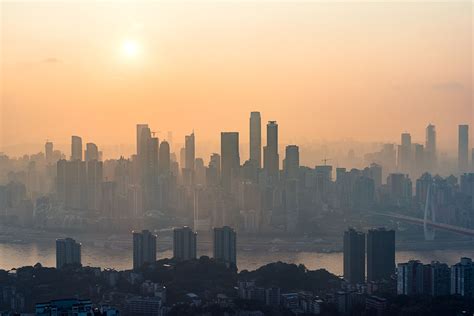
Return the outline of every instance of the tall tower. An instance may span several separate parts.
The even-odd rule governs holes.
[[[87,143],[86,146],[85,157],[85,161],[88,162],[94,160],[99,160],[99,153],[97,145],[93,143]]]
[[[285,175],[287,179],[296,179],[298,178],[299,166],[300,166],[299,159],[299,147],[295,145],[290,145],[286,146],[286,151],[284,163],[284,169]]]
[[[387,230],[383,228],[379,228],[377,229],[372,229],[368,231],[367,240],[367,281],[374,281],[389,280],[395,271],[395,230]]]
[[[437,158],[436,135],[436,129],[434,125],[430,124],[426,127],[426,138],[425,147],[426,163],[427,171],[433,172],[436,168],[437,164]]]
[[[162,141],[159,148],[159,153],[158,166],[159,174],[165,175],[169,174],[170,170],[170,146],[168,142],[166,141]]]
[[[78,160],[82,161],[82,141],[81,137],[77,136],[72,136],[71,141],[71,161]]]
[[[52,142],[48,141],[45,144],[45,157],[47,164],[51,164],[53,159],[53,152],[54,146]]]
[[[156,242],[157,236],[148,231],[149,230],[144,230],[141,232],[133,232],[133,269],[135,270],[140,268],[146,263],[152,263],[156,261]]]
[[[469,159],[468,154],[469,156],[469,126],[467,125],[459,125],[458,151],[458,165],[459,169],[458,169],[460,173],[464,173],[468,171]]]
[[[344,256],[344,279],[348,282],[352,284],[365,283],[365,234],[351,228],[344,232],[344,240],[343,244]]]
[[[231,188],[232,179],[238,175],[240,165],[239,144],[239,132],[221,132],[221,179],[222,185],[225,191],[230,192]]]
[[[195,136],[193,131],[190,135],[186,135],[185,138],[185,168],[191,171],[194,171],[195,155]]]
[[[236,233],[230,226],[225,226],[221,228],[214,228],[214,236],[213,251],[214,259],[222,261],[226,263],[236,265]]]
[[[264,149],[264,168],[267,173],[267,175],[271,177],[276,179],[278,177],[279,169],[279,165],[278,142],[278,124],[274,121],[269,121],[267,125],[267,144]]]
[[[173,232],[173,255],[176,260],[183,260],[181,261],[187,260],[196,259],[197,239],[197,234],[193,231],[192,231],[190,227],[185,226],[181,228],[175,228]]]
[[[71,264],[81,264],[81,244],[76,242],[73,238],[67,238],[63,239],[56,239],[56,268],[60,269],[66,265]]]
[[[144,129],[148,129],[148,124],[137,124],[136,127],[136,138],[137,152],[137,156],[138,154],[139,156],[142,151],[143,142],[142,139],[143,135],[143,131]]]
[[[254,162],[258,168],[261,168],[261,119],[260,112],[251,112],[250,119],[250,161]]]
[[[412,151],[411,148],[412,148],[411,135],[408,133],[402,133],[401,136],[401,144],[399,148],[398,157],[398,164],[399,170],[403,173],[408,174],[411,170]]]

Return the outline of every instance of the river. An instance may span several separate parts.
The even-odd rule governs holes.
[[[313,270],[323,268],[337,275],[342,275],[343,267],[343,256],[341,252],[326,253],[316,252],[269,251],[264,251],[238,250],[238,266],[239,270],[247,269],[252,270],[271,262],[282,261],[290,263],[304,264],[308,268]],[[8,270],[17,267],[33,265],[39,262],[44,266],[55,267],[55,243],[32,242],[6,243],[0,243],[0,268]],[[82,246],[82,265],[123,270],[132,268],[132,249],[121,249],[88,245]],[[411,259],[418,259],[426,263],[435,260],[451,265],[459,261],[462,256],[474,257],[474,249],[430,250],[413,251],[401,250],[396,252],[396,262],[405,262]],[[172,257],[172,250],[158,251],[158,259]],[[205,255],[211,255],[210,250],[198,249],[198,256]]]

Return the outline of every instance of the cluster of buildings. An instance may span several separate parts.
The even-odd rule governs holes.
[[[236,233],[233,228],[226,226],[213,229],[213,258],[219,261],[223,262],[229,266],[236,266],[237,262],[237,240]],[[157,236],[148,230],[144,230],[140,232],[136,231],[132,232],[133,238],[133,269],[138,270],[146,264],[150,264],[156,262],[157,258]],[[193,231],[190,227],[185,226],[180,228],[175,228],[173,232],[173,259],[177,261],[184,261],[197,259],[197,233]],[[58,269],[68,265],[81,265],[81,244],[70,238],[56,239],[56,266]]]
[[[435,126],[430,124],[426,129],[426,143],[414,144],[409,133],[403,133],[400,145],[385,144],[381,151],[366,155],[367,167],[362,169],[333,168],[324,158],[324,164],[308,167],[300,165],[300,148],[293,144],[287,145],[281,154],[278,123],[270,120],[266,125],[266,144],[263,144],[261,112],[251,112],[249,122],[249,160],[241,161],[239,132],[221,132],[220,152],[211,154],[207,166],[203,159],[196,156],[196,135],[194,131],[184,137],[184,145],[178,152],[179,156],[173,151],[172,134],[168,133],[168,140],[159,139],[148,124],[137,124],[136,129],[136,153],[129,158],[102,160],[102,153],[96,144],[89,142],[84,147],[81,136],[71,136],[71,156],[67,160],[65,155],[55,149],[52,142],[46,142],[44,153],[25,158],[27,171],[10,171],[7,184],[0,186],[0,215],[5,221],[26,226],[30,225],[55,227],[59,223],[67,228],[113,223],[117,229],[129,230],[137,225],[129,219],[141,221],[141,225],[146,229],[146,221],[155,218],[159,223],[187,224],[197,231],[211,231],[212,227],[231,226],[241,232],[250,234],[279,232],[296,233],[304,231],[306,220],[330,210],[350,214],[378,208],[398,208],[417,211],[424,206],[427,185],[435,187],[436,193],[445,196],[435,200],[443,202],[438,208],[443,208],[447,223],[474,225],[474,175],[468,173],[474,166],[469,160],[469,125],[459,125],[458,178],[433,176],[439,169],[440,161],[437,146]],[[15,163],[2,156],[0,164],[15,170]],[[462,203],[464,199],[471,199],[471,204]],[[52,220],[61,215],[62,220]]]
[[[343,249],[344,253],[344,280],[353,285],[368,283],[386,282],[390,281],[395,273],[395,231],[383,228],[371,229],[366,233],[350,228],[344,233]]]
[[[194,131],[185,137],[183,147],[175,153],[173,149],[172,134],[168,133],[168,140],[159,139],[148,124],[137,124],[136,129],[136,153],[129,158],[102,160],[102,153],[96,144],[89,142],[84,147],[82,137],[71,136],[71,154],[68,159],[48,140],[43,153],[16,160],[1,156],[0,169],[10,170],[6,184],[0,186],[0,215],[6,222],[27,226],[55,227],[59,224],[68,228],[104,227],[127,230],[137,226],[137,220],[146,229],[146,221],[154,218],[158,223],[187,224],[197,231],[211,231],[212,227],[231,226],[243,233],[297,233],[305,230],[306,219],[323,214],[328,211],[338,211],[348,214],[379,208],[421,209],[427,184],[436,188],[436,194],[443,195],[441,208],[448,209],[446,221],[474,225],[474,175],[468,173],[474,166],[469,160],[469,140],[468,125],[459,125],[458,178],[433,176],[439,170],[440,162],[437,146],[435,126],[430,124],[426,129],[426,143],[414,144],[409,133],[403,133],[398,148],[391,144],[383,145],[382,151],[365,155],[368,167],[361,169],[334,168],[326,163],[310,167],[300,165],[300,148],[293,144],[287,145],[282,154],[277,121],[269,121],[266,125],[266,145],[262,141],[262,120],[259,112],[251,112],[249,122],[249,159],[241,163],[239,132],[221,132],[219,152],[211,154],[207,166],[202,158],[196,156],[196,135]],[[466,198],[471,200],[470,205],[463,202]]]
[[[417,260],[411,260],[405,263],[399,263],[397,266],[397,293],[400,295],[406,295],[410,296],[419,295],[437,296],[458,295],[469,298],[474,298],[474,264],[472,259],[464,257],[459,262],[449,267],[446,263],[432,262],[429,264],[424,264]]]
[[[73,298],[53,300],[34,304],[35,315],[100,315],[111,316],[120,315],[166,315],[175,308],[194,309],[213,307],[233,311],[235,315],[265,315],[264,309],[289,311],[295,315],[303,314],[318,315],[328,308],[334,308],[339,315],[349,315],[356,309],[364,308],[368,315],[385,315],[390,306],[394,294],[425,297],[438,297],[449,296],[469,299],[474,298],[474,264],[471,258],[461,258],[460,262],[451,266],[436,261],[426,265],[416,260],[395,265],[395,232],[384,228],[370,229],[365,233],[351,228],[344,232],[344,274],[342,280],[331,274],[332,282],[314,293],[302,287],[284,288],[284,282],[272,279],[273,285],[264,286],[257,280],[266,273],[255,275],[256,279],[244,275],[237,278],[237,284],[228,288],[220,287],[221,292],[208,293],[213,289],[208,288],[199,292],[185,292],[178,302],[169,304],[166,273],[174,274],[173,269],[181,263],[197,263],[196,248],[197,233],[187,226],[174,229],[173,240],[173,252],[174,260],[159,262],[156,257],[157,236],[148,230],[133,233],[133,269],[124,271],[86,267],[81,267],[81,245],[71,238],[60,239],[56,241],[58,273],[72,274],[78,288],[86,289],[95,300]],[[213,229],[214,235],[213,250],[215,261],[224,262],[229,267],[236,267],[236,232],[228,226]],[[0,306],[9,306],[12,311],[27,310],[33,300],[29,291],[10,283],[1,286]],[[18,284],[46,272],[34,272],[43,269],[39,264],[34,267],[20,268],[14,274],[3,271]],[[249,310],[235,302],[239,300],[259,303]],[[160,269],[160,282],[149,272]],[[40,285],[35,291],[47,291],[51,285]],[[236,273],[236,269],[230,269],[227,276]],[[184,270],[191,274],[190,265]],[[146,277],[154,277],[154,282]],[[200,288],[198,283],[192,288]],[[176,287],[171,294],[176,295]]]

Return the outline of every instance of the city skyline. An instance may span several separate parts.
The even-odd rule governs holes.
[[[90,26],[85,27],[75,14],[76,4],[38,4],[2,3],[3,45],[0,150],[8,151],[14,144],[40,144],[50,138],[58,144],[65,143],[71,134],[81,135],[101,145],[132,144],[134,139],[126,127],[145,121],[163,134],[171,130],[179,140],[194,128],[201,141],[217,143],[215,135],[231,126],[242,133],[241,140],[249,140],[247,114],[256,109],[265,114],[262,121],[277,120],[282,127],[282,142],[298,142],[318,140],[333,141],[348,138],[364,141],[394,142],[401,131],[409,131],[422,141],[425,127],[430,122],[437,126],[439,147],[453,151],[456,132],[451,126],[472,123],[472,35],[470,2],[436,3],[366,3],[356,2],[347,4],[309,3],[297,6],[288,4],[229,4],[212,7],[208,4],[120,4],[89,4],[80,7]],[[67,25],[68,38],[63,32],[53,37],[54,31]],[[189,32],[195,24],[200,25],[192,39]],[[34,18],[29,18],[25,5],[36,13]],[[35,38],[35,55],[31,54],[31,38]],[[184,8],[204,14],[191,16]],[[94,36],[91,27],[101,27]],[[214,28],[213,23],[220,24],[221,30]],[[151,19],[156,13],[162,19]],[[285,32],[276,32],[276,25]],[[244,21],[236,28],[238,19]]]
[[[318,315],[323,316],[449,316],[474,315],[474,63],[473,1],[384,0],[234,1],[175,0],[91,1],[0,1],[0,316],[24,315],[129,316],[215,315],[244,316]]]

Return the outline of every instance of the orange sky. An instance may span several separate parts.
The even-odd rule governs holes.
[[[196,2],[180,3],[146,2],[98,3],[83,1],[79,2],[1,2],[1,61],[0,150],[16,144],[42,144],[47,137],[58,143],[68,143],[72,133],[97,144],[134,143],[135,123],[148,122],[156,131],[173,131],[176,143],[194,128],[198,141],[207,140],[218,142],[220,130],[240,130],[242,141],[248,140],[248,117],[251,110],[261,110],[263,120],[277,120],[280,126],[280,137],[283,142],[317,139],[335,140],[348,137],[364,141],[398,141],[401,131],[410,131],[415,141],[424,141],[424,127],[431,121],[437,126],[441,146],[456,146],[457,124],[473,122],[472,78],[473,34],[473,14],[471,2],[334,2],[276,3],[264,1],[254,2]],[[124,56],[121,46],[125,39],[133,41],[140,47],[137,56]]]

